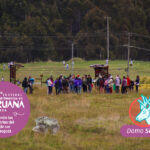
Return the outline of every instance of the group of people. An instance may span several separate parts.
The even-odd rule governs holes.
[[[114,90],[116,93],[120,93],[121,92],[123,94],[130,92],[134,90],[134,85],[136,88],[136,92],[138,92],[138,89],[140,81],[140,77],[138,76],[137,76],[135,81],[131,80],[129,76],[125,77],[124,75],[122,80],[119,76],[118,74],[115,79],[110,75],[109,74],[108,78],[102,77],[100,74],[97,80],[96,79],[96,84],[97,88],[101,93],[103,92],[108,93],[112,93]]]
[[[112,76],[113,75],[103,76],[99,75],[96,79],[93,80],[91,76],[92,75],[85,75],[81,77],[79,76],[81,75],[74,76],[76,75],[69,75],[68,77],[61,75],[55,80],[54,81],[52,76],[46,80],[47,90],[48,88],[48,94],[52,94],[53,92],[53,88],[55,88],[56,94],[57,95],[61,93],[74,93],[81,94],[82,92],[86,93],[90,93],[92,92],[92,88],[94,87],[101,93],[112,93],[113,91],[117,93],[121,93],[124,94],[133,91],[135,86],[136,91],[137,93],[140,81],[140,77],[138,75],[135,80],[136,81],[131,80],[129,76],[125,77],[124,75],[122,79],[121,79],[118,74],[114,79]],[[22,86],[25,92],[26,94],[29,88],[29,92],[31,95],[33,91],[34,77],[33,79],[30,75],[29,78],[25,77],[22,83]]]
[[[61,93],[67,93],[71,92],[74,93],[78,93],[78,94],[82,92],[83,89],[83,92],[87,92],[91,93],[92,91],[92,79],[90,75],[85,75],[85,76],[81,78],[80,75],[74,76],[76,75],[71,75],[68,77],[66,77],[62,75],[60,75],[54,82],[52,75],[51,77],[47,79],[46,83],[48,90],[48,94],[52,94],[53,88],[54,87],[55,87],[56,95],[60,94]]]
[[[112,93],[113,91],[117,93],[121,93],[124,94],[134,90],[134,85],[136,88],[136,92],[138,92],[138,88],[139,86],[140,80],[139,76],[137,76],[135,81],[131,80],[129,76],[125,77],[125,75],[122,80],[119,76],[118,74],[115,79],[111,76],[113,75],[104,76],[104,77],[100,75],[99,76],[96,80],[92,80],[92,79],[91,75],[85,75],[82,77],[79,76],[81,75],[74,76],[76,75],[69,75],[68,77],[61,75],[55,80],[54,81],[52,76],[46,80],[46,84],[48,89],[48,94],[52,94],[53,92],[53,87],[55,87],[56,95],[60,94],[61,93],[67,93],[71,92],[72,93],[76,93],[80,94],[82,92],[86,93],[86,92],[90,93],[92,92],[92,88],[95,86],[97,90],[101,93]]]

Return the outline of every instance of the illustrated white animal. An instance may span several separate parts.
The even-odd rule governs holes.
[[[140,108],[141,112],[136,116],[136,121],[141,122],[142,122],[144,119],[149,126],[150,124],[150,97],[148,100],[145,96],[141,95],[143,101],[139,100],[138,101],[140,104]]]

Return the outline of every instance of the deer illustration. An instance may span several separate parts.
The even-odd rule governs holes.
[[[141,122],[142,122],[144,119],[149,126],[150,124],[150,97],[148,100],[145,96],[141,95],[143,101],[139,100],[138,101],[140,104],[140,108],[141,112],[136,116],[136,121]]]

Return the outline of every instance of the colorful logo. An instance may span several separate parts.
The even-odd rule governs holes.
[[[132,122],[136,125],[142,127],[149,127],[150,125],[150,98],[144,97],[146,96],[141,95],[141,97],[137,99],[132,102],[129,110],[129,115]]]
[[[15,85],[8,82],[0,82],[0,138],[5,138],[16,135],[18,133],[23,129],[28,121],[30,113],[30,106],[29,101],[26,95],[23,91],[22,89]]]
[[[142,94],[140,98],[138,98],[131,103],[129,110],[129,114],[131,121],[135,124],[133,125],[125,125],[121,127],[120,132],[122,136],[127,137],[150,137],[150,97],[148,98],[143,95]]]

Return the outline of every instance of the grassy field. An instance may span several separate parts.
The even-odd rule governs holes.
[[[51,75],[55,76],[53,77],[55,78],[62,74],[66,76],[67,76],[72,73],[71,65],[71,61],[66,62],[69,64],[69,69],[67,72],[65,69],[62,63],[63,62],[54,62],[48,61],[50,62],[38,62],[23,64],[24,66],[24,68],[20,68],[17,72],[17,79],[18,79],[22,81],[25,76],[32,76],[35,78],[39,78],[42,73],[44,76],[44,80],[45,80]],[[133,67],[130,67],[130,76],[134,81],[136,77],[136,75],[140,75],[140,77],[144,78],[144,82],[150,83],[150,62],[139,61],[135,61]],[[100,60],[94,61],[85,61],[81,59],[77,58],[75,60],[75,65],[73,73],[77,75],[78,74],[83,75],[87,74],[91,74],[94,78],[94,73],[93,68],[90,68],[90,65],[95,64],[105,64],[105,61],[98,61]],[[110,61],[109,67],[109,71],[114,77],[118,74],[119,74],[121,78],[122,76],[128,74],[125,72],[125,68],[127,68],[127,61],[123,61],[117,60],[119,61]],[[9,81],[9,71],[7,68],[4,72],[3,69],[3,64],[0,64],[0,78],[2,75],[4,76],[6,81]]]
[[[146,96],[150,96],[150,90],[142,88],[139,93],[130,93],[126,95],[118,95],[114,93],[111,95],[103,94],[99,94],[94,88],[92,94],[83,94],[79,95],[73,94],[64,94],[57,96],[54,94],[50,96],[47,96],[47,92],[46,86],[40,87],[39,85],[35,85],[34,91],[34,95],[27,95],[30,101],[31,107],[31,113],[29,121],[24,129],[20,133],[13,137],[6,139],[0,139],[0,150],[111,150],[149,150],[150,144],[150,138],[125,138],[121,136],[120,131],[121,126],[128,124],[132,124],[129,117],[128,113],[129,107],[132,101],[137,98],[142,94]],[[67,75],[71,70],[67,72],[63,69],[62,63],[54,62],[36,62],[38,63],[26,64],[25,63],[25,67],[19,70],[17,75],[18,79],[22,80],[26,76],[31,75],[37,79],[43,73],[45,79],[51,74],[55,77],[63,72],[64,75]],[[59,132],[55,135],[47,134],[37,134],[32,132],[32,129],[35,125],[34,119],[40,116],[47,116],[51,118],[56,118],[60,124],[60,128]],[[131,70],[131,78],[135,79],[133,78],[138,74],[148,82],[150,75],[150,62],[135,62],[133,67]],[[81,75],[85,74],[90,74],[94,75],[93,70],[88,67],[92,64],[105,63],[101,61],[92,61],[86,62],[81,60],[76,62],[75,71],[76,74],[80,73]],[[117,71],[117,69],[126,67],[126,61],[110,61],[110,72],[114,75],[119,73],[121,77],[126,72],[123,70]],[[7,80],[8,78],[8,69],[3,73],[1,68],[1,74],[3,74]],[[0,67],[2,68],[2,64]]]

